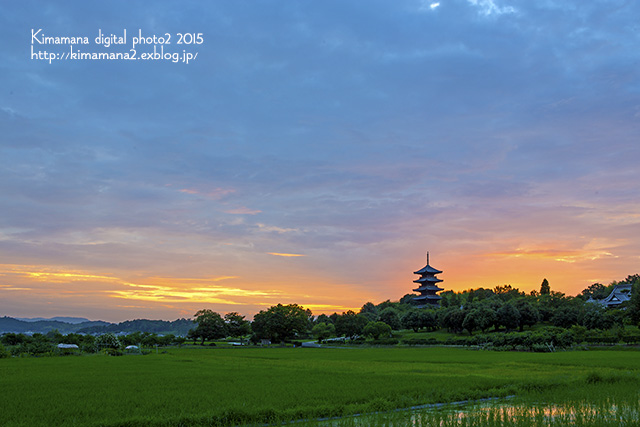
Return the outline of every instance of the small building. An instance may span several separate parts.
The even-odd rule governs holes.
[[[620,284],[615,286],[611,293],[605,298],[601,300],[597,301],[604,306],[608,308],[614,308],[631,299],[632,284]]]
[[[427,266],[413,273],[421,276],[413,282],[419,284],[418,288],[412,290],[415,292],[419,292],[421,294],[412,299],[412,303],[420,308],[438,306],[442,297],[436,294],[444,289],[436,285],[444,280],[435,277],[443,272],[434,268],[429,265],[429,254],[427,251]]]
[[[66,355],[79,354],[80,352],[79,346],[75,344],[59,343],[57,347],[59,354],[64,355]]]
[[[60,349],[64,349],[69,350],[79,349],[78,345],[74,344],[69,344],[61,343],[56,346]]]

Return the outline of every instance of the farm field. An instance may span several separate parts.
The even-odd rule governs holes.
[[[13,358],[0,360],[0,424],[4,426],[195,426],[267,423],[385,411],[425,404],[508,396],[527,420],[526,407],[580,407],[586,415],[613,407],[620,409],[616,416],[638,419],[638,400],[640,396],[640,351],[583,351],[548,353],[493,352],[441,347],[405,348],[335,348],[309,349],[277,348],[173,348],[162,354],[114,357],[101,355],[34,358]],[[365,422],[352,418],[316,425],[405,425],[406,413],[376,415]],[[430,425],[424,411],[413,414],[425,419],[415,424]],[[459,416],[440,411],[437,415],[459,420]],[[486,420],[478,424],[441,424],[446,425],[492,425]],[[497,406],[483,412],[500,411]],[[462,419],[470,422],[475,414]]]

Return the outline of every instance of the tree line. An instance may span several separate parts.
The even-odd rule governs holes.
[[[563,293],[553,291],[547,279],[543,280],[539,289],[527,294],[509,285],[497,286],[492,289],[478,288],[459,292],[451,291],[442,292],[440,306],[432,308],[417,308],[412,304],[413,294],[407,294],[397,302],[385,301],[379,304],[365,303],[357,313],[351,310],[342,313],[324,314],[314,317],[311,312],[296,304],[283,305],[279,304],[256,314],[252,323],[237,313],[228,313],[224,317],[210,310],[200,310],[195,316],[196,328],[190,332],[189,337],[202,342],[227,337],[249,336],[251,341],[268,340],[272,342],[284,342],[299,338],[316,337],[319,341],[334,337],[352,338],[367,336],[376,339],[390,336],[394,331],[409,329],[416,332],[445,329],[453,333],[471,335],[475,332],[524,330],[540,323],[567,329],[575,325],[591,330],[606,330],[627,324],[637,325],[640,321],[640,275],[634,274],[619,282],[613,282],[607,286],[597,283],[590,286],[576,296],[567,296]],[[606,308],[595,300],[605,298],[615,286],[624,283],[633,285],[631,300],[615,308]]]
[[[112,348],[122,347],[129,344],[158,345],[180,345],[189,340],[203,345],[214,340],[229,338],[258,343],[264,340],[274,343],[282,343],[313,337],[320,341],[334,337],[338,339],[363,340],[366,336],[377,341],[390,339],[394,331],[409,330],[426,332],[445,329],[454,334],[471,336],[475,333],[522,331],[530,329],[537,324],[566,329],[577,327],[587,331],[599,330],[604,331],[640,323],[640,275],[634,274],[619,282],[613,282],[607,286],[595,282],[576,296],[569,296],[552,290],[548,281],[544,278],[539,289],[526,293],[509,285],[497,286],[492,289],[478,288],[457,292],[449,290],[441,293],[440,305],[432,308],[416,308],[412,303],[415,294],[408,294],[394,302],[388,300],[377,304],[366,302],[358,312],[351,310],[341,313],[313,315],[311,311],[297,304],[278,304],[256,314],[252,322],[236,311],[222,315],[206,308],[195,313],[191,328],[185,337],[136,332],[118,337],[113,334],[104,334],[97,337],[87,334],[71,333],[65,336],[55,330],[45,334],[5,334],[0,339],[0,343],[9,346],[15,354],[35,354],[51,350],[51,344],[74,343],[86,351],[96,351],[107,344],[99,343],[103,336],[114,336],[119,343]],[[615,286],[621,284],[632,284],[631,300],[613,308],[606,308],[595,300],[605,298]]]

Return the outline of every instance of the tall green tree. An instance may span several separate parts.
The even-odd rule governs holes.
[[[530,327],[534,325],[540,321],[541,316],[537,309],[528,301],[524,297],[516,301],[516,308],[520,314],[520,318],[519,325],[520,331],[523,331],[525,325]]]
[[[269,339],[273,342],[279,342],[283,343],[288,340],[292,339],[299,335],[307,332],[311,324],[312,315],[311,311],[296,304],[285,305],[279,304],[271,307],[267,311],[262,310],[254,316],[254,320],[252,324],[252,328],[257,337],[263,339]]]
[[[363,314],[356,314],[354,311],[350,310],[337,317],[335,322],[336,332],[337,336],[354,337],[361,334],[365,325],[369,322],[368,318]]]
[[[476,326],[484,333],[490,327],[495,324],[497,317],[496,312],[487,304],[481,304],[476,310],[476,317],[475,322]]]
[[[364,304],[360,310],[359,314],[366,316],[368,320],[373,321],[377,321],[379,316],[378,309],[373,303],[369,302],[368,302]]]
[[[633,284],[631,292],[631,298],[628,305],[627,310],[629,314],[629,317],[632,323],[640,326],[640,279]]]
[[[551,289],[548,281],[546,278],[544,278],[541,284],[540,293],[540,295],[546,295],[550,294]]]
[[[319,323],[315,325],[312,329],[312,333],[314,337],[318,340],[318,343],[320,343],[324,340],[334,335],[335,335],[335,327],[333,323],[327,322],[329,323]]]
[[[236,312],[229,312],[224,315],[224,319],[226,326],[228,336],[236,338],[241,337],[247,335],[251,333],[251,327],[250,322],[246,320],[244,316]]]
[[[582,291],[580,295],[582,296],[584,300],[595,299],[593,300],[603,299],[608,296],[607,287],[599,283],[594,283]]]
[[[379,320],[389,325],[393,330],[397,330],[401,329],[402,325],[401,324],[399,315],[396,309],[392,307],[387,307],[380,313]]]
[[[220,314],[209,309],[202,309],[194,314],[194,322],[197,326],[191,335],[195,339],[201,339],[201,345],[204,345],[205,340],[209,340],[223,338],[227,336],[226,324]]]
[[[401,323],[404,328],[413,330],[417,333],[420,328],[426,328],[430,330],[434,329],[438,325],[434,314],[431,310],[421,309],[414,308],[414,309],[408,311],[401,316]]]
[[[499,324],[505,326],[507,330],[511,330],[519,327],[521,316],[518,310],[513,303],[509,302],[501,307],[498,311],[497,314]]]

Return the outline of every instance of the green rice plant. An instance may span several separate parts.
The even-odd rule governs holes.
[[[639,352],[596,351],[541,353],[488,352],[436,347],[355,348],[310,349],[296,348],[198,348],[169,349],[166,354],[112,357],[99,354],[68,358],[18,358],[0,359],[0,424],[4,426],[215,426],[243,425],[286,422],[304,419],[328,418],[385,411],[427,404],[516,395],[514,402],[520,406],[589,404],[616,405],[625,417],[637,407],[640,373]],[[504,421],[504,412],[496,410],[490,414],[478,414],[489,422]],[[453,416],[442,411],[438,414],[444,422],[453,423]],[[416,410],[417,420],[427,416]],[[383,415],[392,422],[397,415]],[[602,403],[602,396],[611,400]]]

